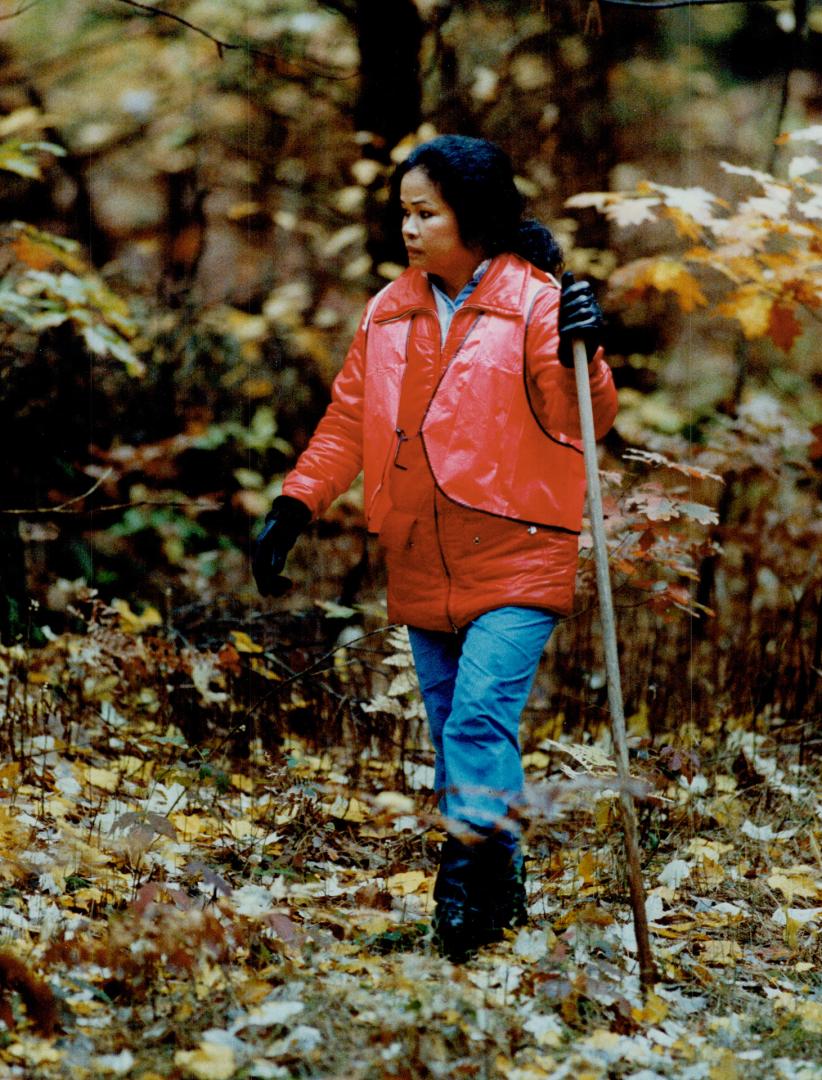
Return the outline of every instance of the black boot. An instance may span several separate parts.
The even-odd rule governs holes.
[[[528,920],[524,859],[515,838],[505,832],[492,831],[477,850],[476,869],[478,882],[482,883],[478,892],[477,932],[478,943],[485,944],[503,940],[505,929],[526,925]]]
[[[434,888],[435,911],[432,923],[435,944],[440,954],[455,963],[462,963],[474,953],[479,943],[476,931],[478,911],[475,900],[475,866],[478,851],[483,847],[483,843],[465,844],[453,836],[449,836],[443,845],[440,858],[440,864]]]

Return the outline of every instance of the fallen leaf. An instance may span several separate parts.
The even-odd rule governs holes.
[[[177,1051],[174,1056],[174,1063],[187,1074],[201,1080],[230,1080],[237,1068],[234,1052],[231,1047],[203,1041],[195,1051]]]
[[[385,881],[385,887],[389,892],[405,896],[428,888],[431,879],[421,871],[407,871],[394,874]]]
[[[736,941],[728,940],[710,940],[702,943],[700,954],[702,959],[706,964],[718,966],[734,966],[743,954],[742,948]]]
[[[657,875],[657,879],[664,885],[676,889],[689,877],[692,868],[692,864],[681,859],[674,859],[666,865],[664,869]]]

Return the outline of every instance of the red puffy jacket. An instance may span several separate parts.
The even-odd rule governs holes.
[[[378,532],[387,557],[389,619],[429,629],[458,628],[483,612],[507,604],[535,606],[565,614],[571,611],[585,486],[574,372],[559,365],[557,323],[559,288],[553,279],[516,255],[496,256],[473,293],[455,314],[443,346],[435,303],[425,274],[411,268],[371,300],[332,392],[332,401],[310,443],[283,485],[283,493],[303,500],[317,516],[363,472],[368,530]],[[608,364],[599,356],[591,363],[591,390],[598,437],[608,431],[616,413],[616,397]]]

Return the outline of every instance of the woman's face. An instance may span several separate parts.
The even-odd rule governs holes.
[[[462,279],[460,286],[468,280],[481,259],[481,253],[475,248],[468,248],[461,239],[456,214],[444,200],[438,188],[421,167],[410,170],[402,179],[400,187],[400,199],[403,212],[402,233],[410,265],[438,276],[448,284]]]

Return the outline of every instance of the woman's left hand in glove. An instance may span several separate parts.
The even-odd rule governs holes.
[[[284,495],[276,498],[265,519],[265,523],[254,545],[252,557],[252,569],[260,595],[282,596],[291,586],[290,580],[281,574],[288,554],[299,536],[311,519],[311,513],[308,507],[300,500]]]
[[[605,320],[601,309],[595,298],[590,284],[586,281],[576,282],[573,272],[567,271],[562,275],[561,286],[561,294],[558,319],[559,345],[559,360],[564,367],[573,368],[573,340],[580,337],[585,343],[588,362],[590,363],[602,342]]]

